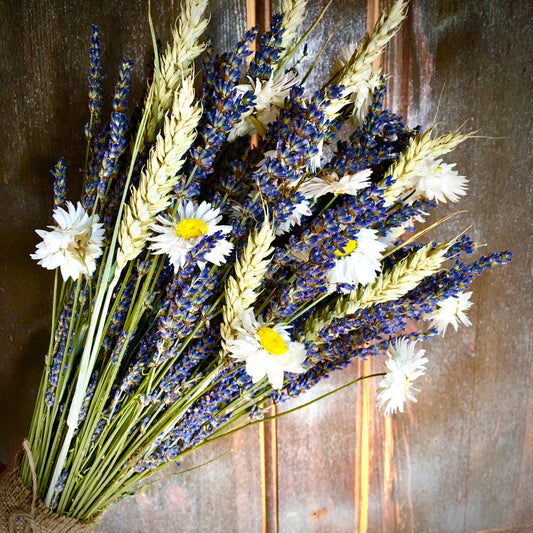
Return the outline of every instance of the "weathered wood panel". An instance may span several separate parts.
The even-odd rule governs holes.
[[[409,405],[406,413],[388,419],[375,411],[375,382],[359,386],[356,394],[346,406],[344,392],[331,401],[339,407],[327,416],[329,399],[279,422],[279,531],[425,531],[533,530],[531,410],[531,353],[528,341],[531,329],[531,190],[529,140],[531,128],[531,105],[527,102],[531,80],[531,59],[524,46],[528,39],[531,6],[511,2],[505,6],[493,3],[412,2],[409,16],[388,57],[387,70],[391,75],[389,105],[406,117],[408,124],[427,127],[437,120],[443,133],[466,122],[466,129],[480,130],[480,136],[449,157],[471,180],[470,194],[458,207],[469,210],[433,233],[442,240],[458,234],[473,222],[472,236],[491,250],[513,249],[517,255],[511,266],[488,273],[474,284],[475,306],[471,314],[473,325],[426,344],[431,363],[427,376],[420,380],[420,402]],[[327,438],[337,439],[337,448],[343,448],[353,431],[354,457],[347,460],[342,473],[328,461]],[[352,478],[354,486],[354,525],[349,522],[338,506]],[[354,425],[344,420],[348,411],[358,420]],[[441,217],[455,209],[443,207],[436,216]],[[333,492],[327,482],[330,477],[337,482]],[[349,376],[336,377],[341,384]],[[331,508],[338,516],[327,517]],[[525,133],[517,142],[517,132]]]
[[[532,328],[531,237],[531,89],[532,67],[530,48],[533,5],[529,2],[412,0],[408,19],[392,46],[387,61],[390,107],[404,115],[411,126],[439,121],[442,132],[464,123],[484,138],[474,139],[449,157],[470,180],[470,193],[458,207],[468,210],[434,232],[439,239],[457,234],[475,221],[469,232],[489,250],[513,249],[516,257],[511,265],[488,273],[474,285],[473,325],[425,345],[431,362],[426,376],[420,379],[419,403],[411,404],[403,415],[384,417],[375,407],[375,382],[347,390],[278,421],[276,435],[267,426],[264,453],[266,511],[265,531],[300,532],[430,532],[533,531],[533,490],[532,369],[529,339]],[[67,156],[72,183],[84,154],[83,128],[86,118],[85,82],[90,23],[98,23],[102,33],[107,90],[111,90],[116,66],[123,56],[136,60],[136,99],[140,96],[151,59],[145,0],[72,2],[61,0],[1,2],[0,67],[4,90],[0,92],[0,129],[4,145],[0,197],[2,212],[0,227],[0,331],[5,344],[0,363],[0,461],[7,461],[27,431],[46,346],[52,277],[28,259],[37,241],[32,229],[49,223],[52,181],[47,173],[61,155]],[[206,462],[231,448],[235,451],[198,470],[160,482],[147,492],[124,501],[106,515],[101,529],[109,533],[157,531],[262,531],[262,515],[259,429],[254,427],[186,457],[182,469]],[[343,22],[325,53],[325,60],[365,30],[367,9],[387,8],[391,1],[338,0],[317,29],[299,68],[304,72],[338,20]],[[229,47],[246,26],[245,1],[213,2],[210,30],[215,42]],[[180,2],[160,1],[152,8],[157,32],[164,41]],[[298,401],[305,401],[371,370],[361,363],[335,376]],[[326,1],[310,2],[309,20],[316,16]],[[328,69],[320,66],[311,81],[317,87]],[[277,440],[277,453],[271,453],[272,438]],[[439,208],[441,217],[454,208]],[[379,359],[368,365],[379,368]],[[280,412],[295,404],[279,406]]]
[[[485,274],[473,284],[472,327],[448,332],[444,338],[426,345],[432,366],[421,385],[420,403],[411,409],[414,419],[407,425],[407,417],[397,417],[395,466],[402,475],[394,487],[400,511],[394,529],[400,531],[524,531],[533,529],[533,474],[531,428],[532,398],[531,392],[532,360],[528,338],[532,329],[531,285],[531,206],[532,190],[530,150],[531,112],[530,98],[532,66],[529,48],[532,5],[527,2],[444,2],[420,0],[411,2],[409,18],[390,53],[388,67],[392,75],[390,104],[404,114],[412,125],[418,123],[426,127],[437,121],[442,132],[464,125],[465,130],[477,130],[480,134],[446,158],[470,179],[469,195],[457,208],[468,210],[434,232],[437,238],[457,234],[473,223],[469,232],[477,242],[488,245],[479,252],[510,249],[516,254],[511,265]],[[438,208],[441,217],[457,207]]]

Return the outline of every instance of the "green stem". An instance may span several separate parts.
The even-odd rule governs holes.
[[[64,430],[66,419],[68,412],[67,410],[63,410],[55,429],[56,438],[53,439],[50,450],[46,450],[46,468],[42,477],[39,481],[39,494],[41,494],[45,491],[52,467],[54,463],[54,460],[58,453],[59,448],[61,444],[61,436]],[[73,392],[71,388],[65,400],[65,405],[68,405]]]
[[[74,327],[77,323],[76,316],[77,316],[79,295],[81,287],[81,277],[76,283],[74,299],[71,308],[71,317],[60,364],[58,380],[54,393],[55,394],[54,403],[47,415],[47,429],[46,436],[43,440],[41,449],[45,452],[42,457],[46,457],[46,461],[41,461],[37,462],[38,476],[41,488],[44,492],[53,461],[50,448],[55,446],[60,439],[62,430],[56,423],[56,421],[60,406],[63,402],[63,394],[68,384],[70,375],[75,364],[76,353],[72,350],[71,357],[68,356],[69,350],[72,344],[72,335]]]
[[[95,398],[99,398],[100,402],[92,402],[92,406],[98,405],[99,407],[92,411],[91,422],[87,426],[89,430],[85,430],[79,447],[82,450],[89,450],[92,436],[100,415],[107,400],[119,366],[117,362],[109,372],[110,376],[105,378],[103,382],[103,389],[99,391]],[[145,277],[142,289],[137,297],[138,284],[135,290],[134,298],[135,304],[131,306],[124,327],[127,332],[127,338],[129,339],[140,320],[145,310],[145,300],[158,260],[152,262],[151,268]],[[98,450],[98,455],[102,455],[106,453],[109,444],[113,443],[113,436],[107,434],[112,425],[108,424],[99,439],[102,443],[104,436],[106,437],[103,449],[101,445],[93,448],[93,450]],[[70,494],[70,490],[74,490],[73,483],[75,478],[75,474],[72,470],[69,479],[70,483],[66,487],[62,499],[61,504],[68,502],[73,503],[77,501],[77,497]],[[93,465],[89,470],[93,471],[96,479],[101,480],[102,474],[100,463],[96,459],[93,452],[94,461]],[[81,458],[86,456],[86,451],[81,453],[77,453],[78,459],[75,464],[76,472],[81,465]],[[120,360],[127,347],[127,343],[125,343],[120,354],[119,358]],[[78,493],[87,491],[81,486],[75,489]],[[128,273],[131,271],[132,264],[130,262]],[[129,275],[126,275],[123,283],[125,283]],[[90,481],[90,474],[87,474],[87,480]],[[124,407],[120,419],[124,419],[123,413]],[[126,432],[126,436],[130,431]]]
[[[53,297],[50,336],[49,345],[45,362],[45,369],[41,377],[39,389],[30,427],[29,440],[32,447],[32,454],[38,458],[43,451],[40,445],[43,428],[47,421],[47,419],[40,407],[45,405],[44,402],[45,393],[48,386],[48,375],[53,351],[56,326],[57,302],[57,294],[59,274],[58,268],[56,269],[54,279]],[[22,469],[22,478],[25,484],[29,485],[31,481],[29,465],[25,454]]]
[[[356,383],[365,379],[376,377],[381,377],[385,375],[385,373],[376,373],[365,376],[361,376],[350,382],[301,405],[278,414],[268,417],[250,422],[242,426],[232,429],[216,436],[217,431],[212,434],[216,435],[214,438],[209,437],[204,442],[206,443],[214,441],[256,424],[266,421],[274,420],[281,417],[304,408],[314,403],[340,391],[351,386]]]
[[[129,477],[122,476],[100,494],[99,498],[90,505],[79,515],[82,519],[86,519],[96,515],[102,512],[114,501],[129,490],[148,477],[167,467],[169,463],[163,463],[154,469],[139,473],[135,473]],[[199,447],[227,436],[248,427],[267,421],[277,419],[304,408],[356,383],[365,379],[384,376],[384,373],[376,373],[369,375],[360,377],[350,382],[301,405],[278,414],[263,418],[224,432],[217,435],[217,432],[225,429],[236,421],[233,417],[209,437],[200,443],[183,452],[176,460],[184,457]]]
[[[78,421],[80,410],[94,364],[96,360],[106,318],[113,290],[118,280],[120,272],[113,260],[118,238],[120,224],[128,190],[147,120],[147,114],[145,114],[139,126],[132,154],[130,166],[113,234],[103,275],[99,285],[86,339],[85,346],[80,363],[80,370],[67,420],[68,427],[45,500],[45,505],[50,506],[55,486],[64,467]]]
[[[85,506],[79,506],[73,509],[74,516],[84,516],[90,507],[99,507],[101,496],[106,486],[110,485],[109,491],[132,475],[136,461],[151,449],[155,441],[168,433],[183,416],[192,405],[200,398],[213,382],[215,377],[220,371],[220,366],[218,365],[196,385],[193,392],[181,401],[176,402],[164,413],[153,427],[149,428],[147,432],[139,435],[135,440],[124,430],[120,444],[113,447],[112,454],[105,459],[103,468],[99,468],[100,474],[108,465],[111,469],[99,478],[100,483],[91,490],[81,491],[86,501]],[[122,452],[121,457],[116,457],[117,452]],[[127,461],[128,467],[123,466]],[[124,447],[127,441],[128,447]]]

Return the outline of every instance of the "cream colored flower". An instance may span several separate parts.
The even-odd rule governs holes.
[[[370,229],[364,228],[359,231],[355,240],[349,240],[345,249],[334,251],[337,258],[336,265],[328,273],[328,280],[331,285],[331,289],[335,290],[338,284],[362,285],[366,285],[374,281],[376,274],[381,271],[381,262],[382,256],[381,252],[385,249],[385,244],[379,240],[377,231]]]
[[[469,326],[472,324],[465,312],[474,304],[469,301],[473,292],[467,292],[465,293],[460,293],[456,296],[449,297],[438,303],[436,310],[424,316],[425,319],[431,321],[430,328],[436,327],[440,335],[444,335],[448,325],[451,324],[457,331],[459,323]]]
[[[328,193],[341,194],[357,195],[358,191],[369,186],[370,184],[369,178],[372,173],[372,169],[366,169],[354,174],[348,174],[340,177],[334,172],[324,178],[318,177],[314,177],[310,180],[302,184],[299,191],[307,198],[318,198]]]
[[[52,231],[36,230],[37,234],[44,240],[36,246],[36,252],[30,256],[46,269],[53,270],[59,267],[64,280],[72,279],[77,280],[81,274],[88,276],[92,275],[96,267],[96,259],[101,256],[103,252],[102,247],[105,231],[97,215],[94,215],[91,225],[91,219],[79,201],[75,207],[71,202],[67,202],[66,206],[68,210],[59,207],[54,210],[53,217],[58,226],[49,226]]]
[[[369,66],[360,71],[357,81],[351,86],[349,91],[345,95],[348,99],[353,102],[352,121],[355,127],[359,127],[364,122],[372,101],[373,92],[380,84],[380,73]],[[358,43],[352,42],[342,47],[340,55],[335,58],[333,64],[333,71],[336,73],[343,69],[350,61],[354,53],[358,47]]]
[[[255,104],[249,111],[241,116],[241,121],[231,130],[228,140],[232,141],[241,136],[257,132],[257,124],[250,118],[253,114],[256,121],[265,128],[277,118],[279,111],[284,105],[285,98],[289,96],[292,86],[299,82],[299,77],[294,71],[290,71],[274,79],[273,73],[267,81],[255,80],[249,79],[250,83],[235,86],[237,93],[243,95],[250,90],[256,96]]]
[[[299,75],[294,71],[289,71],[274,79],[273,73],[265,83],[258,79],[254,82],[250,83],[256,97],[255,109],[259,112],[270,109],[273,105],[279,108],[283,108],[285,100],[289,95],[292,87],[299,82]]]
[[[352,121],[355,127],[358,127],[363,124],[371,106],[374,90],[379,87],[381,83],[381,79],[379,74],[371,70],[370,75],[362,80],[359,84],[356,92],[352,94],[351,98],[354,106],[352,114]]]
[[[388,360],[384,363],[386,375],[379,384],[377,393],[378,405],[379,409],[385,407],[385,414],[389,414],[398,411],[403,412],[404,403],[409,399],[416,402],[415,394],[419,390],[412,387],[412,382],[425,373],[425,364],[429,361],[424,355],[426,351],[422,349],[415,351],[416,343],[403,337],[397,339],[390,344],[387,352]]]
[[[203,202],[199,205],[191,201],[178,204],[176,216],[172,219],[162,216],[157,217],[158,223],[152,224],[151,228],[156,235],[151,238],[152,244],[149,248],[156,254],[167,254],[172,264],[176,270],[185,264],[188,253],[201,241],[204,236],[213,234],[220,231],[226,234],[230,232],[231,226],[217,224],[223,219],[218,209],[213,209],[210,203]],[[223,238],[218,241],[213,249],[204,256],[207,261],[216,265],[220,265],[226,261],[226,256],[231,253],[233,246],[227,239]],[[201,269],[206,265],[203,261],[197,264]]]
[[[239,323],[236,327],[236,337],[227,341],[226,345],[229,355],[237,360],[246,362],[246,371],[252,378],[253,383],[257,383],[266,375],[273,388],[280,390],[283,386],[284,372],[301,373],[306,370],[301,366],[306,357],[305,344],[298,342],[292,341],[288,332],[290,326],[282,324],[268,326],[260,319],[255,318],[253,311],[249,309],[241,314]]]
[[[358,43],[355,41],[351,41],[351,42],[342,46],[341,49],[340,54],[333,59],[333,69],[332,73],[335,74],[344,68],[351,58],[357,48]]]
[[[441,159],[435,159],[432,157],[427,157],[419,163],[416,168],[416,175],[411,186],[414,187],[414,198],[425,198],[429,200],[446,203],[448,200],[452,202],[457,202],[460,196],[465,195],[468,181],[464,176],[459,175],[457,171],[452,168],[456,165],[443,163]]]

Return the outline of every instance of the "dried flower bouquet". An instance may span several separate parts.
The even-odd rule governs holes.
[[[486,269],[510,260],[510,252],[495,253],[468,264],[462,259],[476,248],[467,234],[442,242],[419,243],[415,228],[438,203],[456,202],[466,193],[467,179],[441,158],[471,136],[457,131],[443,135],[408,128],[399,116],[383,108],[385,82],[374,62],[405,16],[406,2],[399,0],[359,44],[345,47],[327,82],[315,93],[305,92],[303,74],[290,65],[317,20],[299,42],[295,42],[306,8],[306,0],[286,0],[252,55],[250,48],[259,30],[251,28],[231,52],[219,55],[199,41],[206,27],[207,0],[183,0],[181,13],[166,51],[156,54],[153,78],[139,120],[129,122],[127,101],[132,63],[120,65],[109,124],[102,117],[100,35],[93,26],[90,56],[90,99],[83,195],[80,202],[67,202],[65,160],[61,158],[55,169],[53,226],[37,232],[41,239],[33,256],[42,266],[55,271],[52,335],[21,471],[23,485],[34,489],[42,514],[49,516],[42,505],[79,523],[94,521],[106,508],[138,488],[147,477],[201,445],[262,417],[266,401],[281,402],[305,392],[334,370],[346,367],[353,359],[385,354],[384,370],[379,376],[378,399],[387,414],[402,409],[407,399],[416,401],[413,381],[424,373],[427,359],[418,342],[469,322],[470,282]],[[13,516],[39,522],[26,502],[0,511],[2,528]],[[205,50],[199,94],[194,91],[194,61]],[[417,321],[417,331],[408,333],[407,322]],[[5,475],[0,491],[10,491]]]

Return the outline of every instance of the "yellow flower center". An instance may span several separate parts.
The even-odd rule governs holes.
[[[68,252],[79,259],[83,262],[85,256],[85,252],[89,242],[89,237],[88,233],[82,233],[75,236],[73,241],[68,244],[67,248]]]
[[[443,169],[443,168],[442,166],[438,166],[434,169],[437,171],[439,171]]]
[[[406,383],[405,386],[404,390],[406,393],[409,389],[411,381],[408,376],[405,376]]]
[[[282,355],[286,353],[287,347],[285,342],[279,333],[278,333],[273,329],[269,327],[262,327],[258,330],[258,334],[262,347],[272,355]]]
[[[176,225],[175,230],[175,234],[180,237],[187,239],[192,239],[196,238],[201,237],[207,234],[208,230],[207,224],[203,220],[195,218],[189,218],[179,221]]]
[[[347,244],[343,249],[335,250],[334,253],[337,257],[342,257],[350,255],[357,247],[357,240],[348,240]]]

